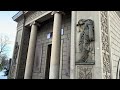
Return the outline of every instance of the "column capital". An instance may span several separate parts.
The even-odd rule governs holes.
[[[54,15],[56,13],[60,13],[64,15],[66,14],[62,11],[52,11],[51,15]]]
[[[41,26],[39,25],[41,24],[36,21],[32,21],[34,22],[30,23],[30,26],[34,25]]]

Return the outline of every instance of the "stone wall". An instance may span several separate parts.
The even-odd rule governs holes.
[[[18,79],[24,79],[25,66],[26,66],[27,53],[29,44],[30,33],[30,29],[29,29],[25,27],[24,26],[24,31],[23,31],[21,44],[20,51],[18,58],[18,60],[16,70],[16,76],[14,76]]]
[[[111,51],[111,59],[112,63],[111,61],[112,65],[112,78],[115,79],[116,79],[116,75],[118,62],[120,58],[120,18],[115,11],[109,11],[109,23],[110,37]]]
[[[110,51],[111,53],[110,48],[110,40],[109,35],[110,37],[109,32],[109,20],[108,11],[100,11],[100,22],[101,36],[101,51],[102,65],[102,78],[105,79],[111,79],[111,58]]]
[[[76,25],[77,25],[79,20],[84,19],[90,19],[94,21],[94,29],[95,41],[93,42],[94,44],[94,51],[92,55],[93,55],[93,62],[94,60],[95,64],[89,64],[91,63],[83,64],[75,63],[75,78],[78,79],[100,79],[104,78],[102,76],[102,71],[103,69],[102,64],[103,66],[102,60],[101,53],[102,55],[101,51],[102,53],[101,49],[102,51],[101,38],[101,32],[100,17],[100,12],[98,11],[77,11],[76,20]],[[75,45],[75,53],[76,51],[75,56],[77,57],[75,57],[76,59],[79,58],[78,49],[79,49],[78,44],[79,46],[78,41],[78,33],[79,35],[78,30],[80,28],[76,27],[75,36],[76,40]]]
[[[36,50],[36,54],[34,64],[33,73],[33,77],[31,78],[36,79],[44,79],[45,77],[45,69],[46,65],[47,53],[47,48],[49,44],[52,44],[52,39],[47,39],[47,34],[53,31],[53,18],[51,19],[46,21],[42,23],[40,28],[39,28],[37,37]],[[64,34],[62,36],[61,34],[62,50],[61,57],[60,72],[61,70],[60,74],[60,78],[65,79],[69,79],[70,75],[70,70],[69,72],[70,68],[69,66],[70,64],[70,37],[71,21],[71,17],[70,12],[68,15],[67,13],[64,17],[63,15],[62,29],[64,30]]]
[[[8,77],[10,78],[19,79],[23,79],[24,77],[24,71],[26,62],[27,52],[28,45],[29,41],[30,30],[28,28],[24,27],[23,23],[24,25],[24,22],[23,17],[21,17],[18,22],[17,26],[17,30],[15,44],[18,43],[18,49],[16,52],[16,45],[14,45],[14,49],[12,61],[11,66],[10,72]]]
[[[21,43],[21,39],[23,30],[23,26],[22,23],[23,25],[23,20],[21,20],[17,25],[17,30],[15,43],[14,45],[13,58],[12,56],[11,66],[8,78],[15,78],[15,72],[16,74],[15,69],[16,71],[17,58],[19,52],[19,48]],[[18,46],[18,49],[16,52],[16,45],[15,45],[17,42],[18,44],[17,48]]]
[[[86,69],[89,74],[90,75],[86,78],[93,79],[109,79],[111,78],[116,79],[116,77],[118,61],[120,57],[120,21],[119,12],[113,11],[77,11],[77,19],[76,24],[77,24],[79,19],[91,19],[94,21],[95,25],[95,40],[94,44],[95,44],[94,48],[95,54],[93,53],[94,58],[95,62],[95,65],[76,65],[76,78],[79,79],[84,78],[84,72]],[[47,49],[49,44],[52,44],[52,39],[47,39],[47,34],[53,31],[53,18],[49,19],[49,20],[42,22],[40,27],[38,28],[36,48],[34,64],[33,73],[33,79],[44,79],[45,77],[45,71],[47,55]],[[16,39],[15,43],[18,42],[18,46],[21,47],[22,48],[18,50],[17,54],[14,47],[13,57],[11,68],[9,75],[10,78],[14,78],[16,77],[20,79],[24,78],[25,67],[27,55],[27,50],[29,41],[30,29],[26,28],[23,27],[23,17],[21,17],[18,22],[17,28]],[[72,37],[71,36],[71,16],[70,12],[66,13],[63,17],[62,26],[63,31],[63,35],[61,35],[61,50],[60,65],[60,69],[59,78],[62,79],[69,79],[70,77],[70,42]],[[28,24],[36,18],[45,13],[47,11],[31,11],[26,16],[26,22],[24,23]],[[19,60],[18,58],[14,58],[16,56],[14,55],[19,55]],[[76,54],[77,52],[77,48],[78,48],[76,45]],[[76,44],[77,46],[77,38],[76,40]],[[21,41],[21,37],[22,39],[23,37],[22,42]],[[120,65],[119,68],[120,70]]]

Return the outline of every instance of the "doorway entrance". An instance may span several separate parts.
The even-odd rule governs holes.
[[[51,50],[52,44],[49,44],[47,50],[47,57],[46,62],[45,75],[45,79],[49,79],[50,64],[51,54]]]

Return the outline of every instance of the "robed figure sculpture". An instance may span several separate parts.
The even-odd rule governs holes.
[[[89,19],[82,19],[80,20],[79,20],[77,25],[79,28],[80,35],[79,40],[79,50],[80,52],[79,57],[80,57],[78,61],[76,62],[80,62],[83,63],[81,62],[85,63],[89,61],[88,60],[92,59],[88,57],[92,57],[89,55],[90,51],[91,53],[94,47],[92,45],[91,47],[91,42],[93,42],[95,40],[94,35],[94,24],[93,20]]]

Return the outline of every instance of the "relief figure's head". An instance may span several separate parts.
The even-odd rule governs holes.
[[[80,19],[78,22],[77,26],[79,26],[79,32],[83,31],[84,29],[84,25],[86,20],[84,19]]]

